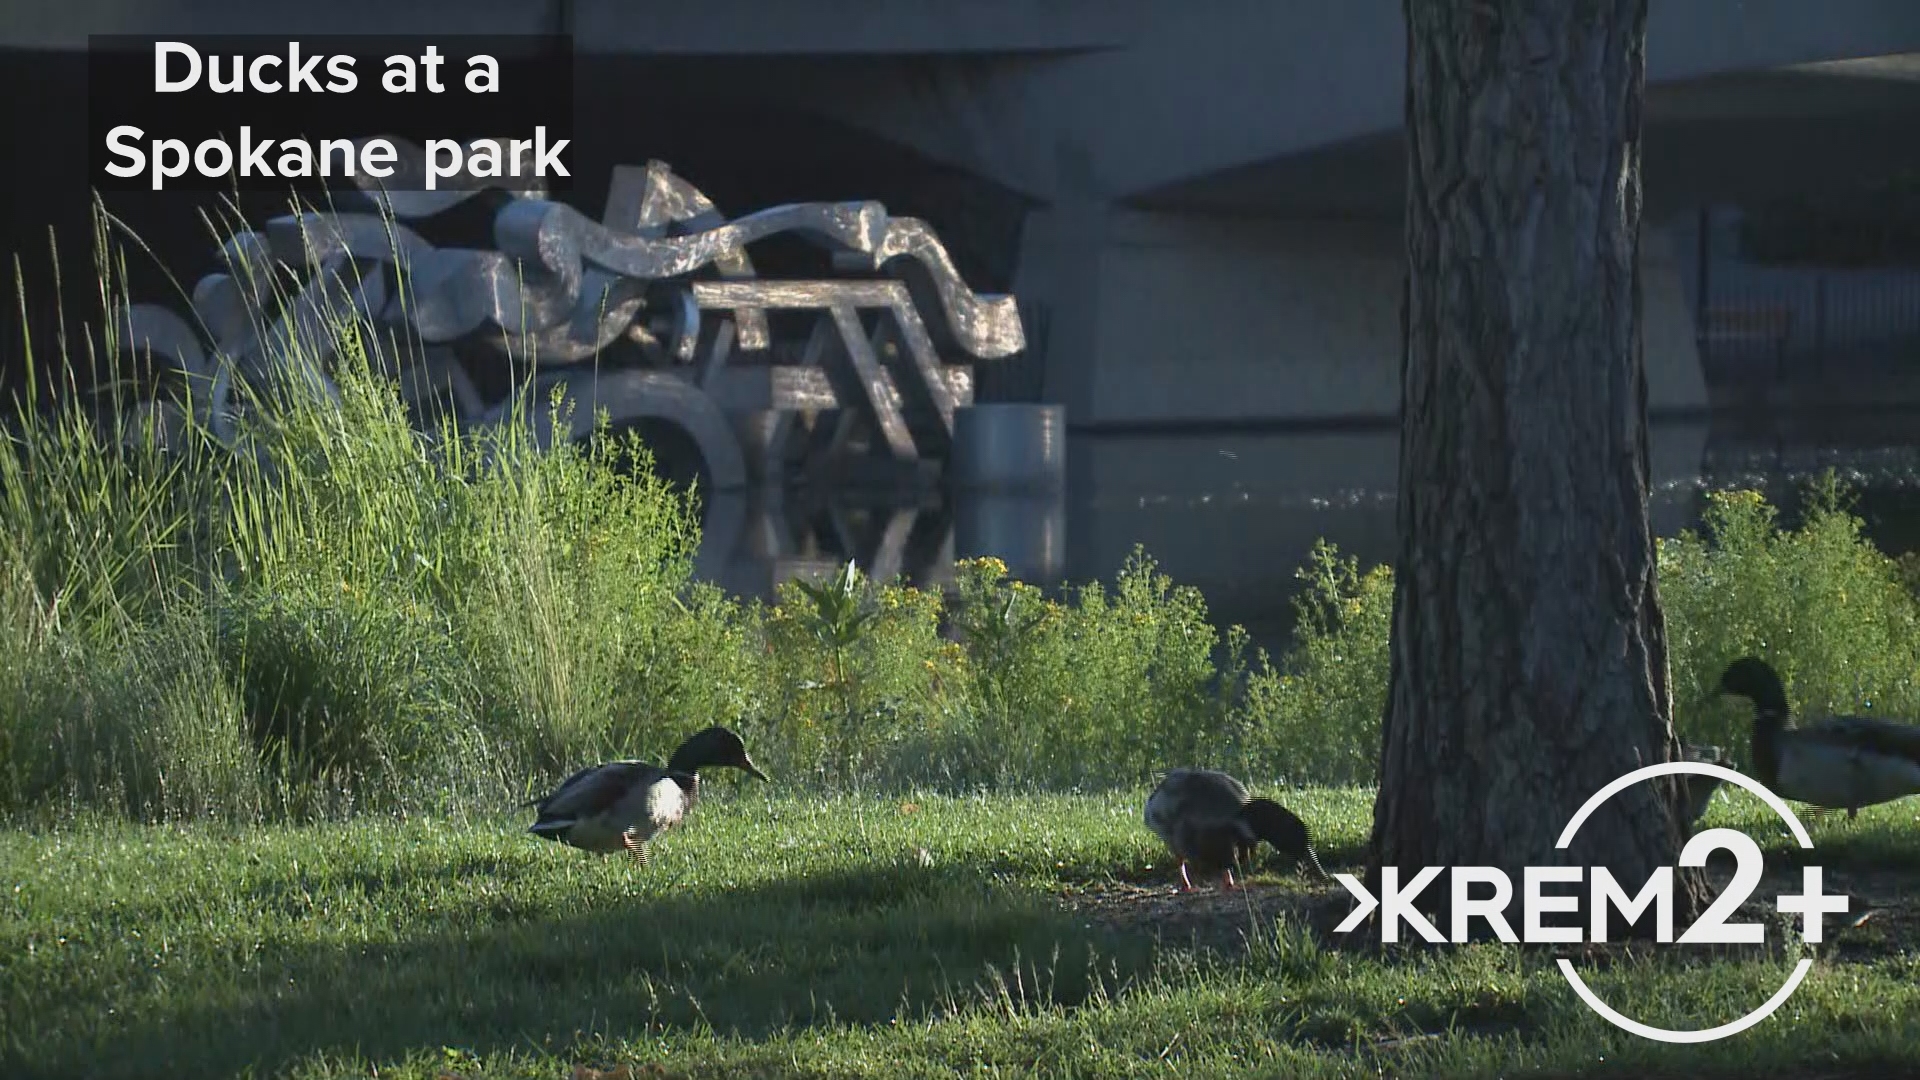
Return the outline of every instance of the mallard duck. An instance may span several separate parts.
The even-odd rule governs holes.
[[[693,734],[678,747],[664,768],[641,761],[625,760],[600,764],[577,771],[546,797],[529,804],[538,807],[538,818],[528,830],[533,834],[599,854],[626,851],[637,862],[647,861],[649,840],[680,822],[698,799],[698,769],[710,767],[734,767],[764,782],[767,778],[750,759],[738,734],[716,725]]]
[[[1267,842],[1283,855],[1310,862],[1315,871],[1325,877],[1303,821],[1271,799],[1251,798],[1246,788],[1236,779],[1220,771],[1184,768],[1169,771],[1148,799],[1145,810],[1145,823],[1181,862],[1182,891],[1194,891],[1188,866],[1219,875],[1222,889],[1234,889],[1232,867],[1247,864],[1261,840]]]
[[[1920,726],[1877,718],[1841,715],[1787,730],[1789,709],[1782,681],[1773,668],[1761,659],[1749,657],[1734,661],[1721,676],[1719,694],[1747,697],[1755,707],[1751,739],[1752,770],[1757,780],[1782,797],[1829,811],[1844,809],[1852,820],[1860,808],[1920,793]]]

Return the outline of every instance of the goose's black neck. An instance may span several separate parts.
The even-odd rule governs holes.
[[[1761,783],[1772,786],[1777,780],[1783,729],[1788,719],[1789,709],[1783,680],[1771,665],[1759,658],[1750,656],[1734,660],[1721,675],[1719,692],[1746,698],[1754,707],[1750,746],[1753,767]]]
[[[696,775],[699,768],[710,763],[705,758],[704,748],[685,743],[671,755],[665,767],[668,773],[679,775]]]
[[[691,775],[697,774],[698,770],[724,763],[727,759],[728,733],[719,728],[709,728],[693,734],[677,747],[667,762],[666,768],[669,772]]]
[[[1787,720],[1787,710],[1784,704],[1757,703],[1752,726],[1750,747],[1753,766],[1757,780],[1770,787],[1776,783],[1778,774],[1780,736]]]

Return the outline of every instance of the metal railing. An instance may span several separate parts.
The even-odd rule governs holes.
[[[1920,362],[1920,268],[1836,269],[1791,269],[1716,264],[1696,316],[1702,360],[1725,374],[1765,374],[1786,378],[1848,366],[1901,365]]]

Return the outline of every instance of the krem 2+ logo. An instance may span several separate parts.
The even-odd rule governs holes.
[[[1637,895],[1630,896],[1605,867],[1533,866],[1524,868],[1523,933],[1516,935],[1505,914],[1513,895],[1513,883],[1501,869],[1483,866],[1451,867],[1450,941],[1465,943],[1469,918],[1484,918],[1501,941],[1531,944],[1570,944],[1607,941],[1608,907],[1618,910],[1628,924],[1654,908],[1657,941],[1664,944],[1760,944],[1766,939],[1763,924],[1728,921],[1762,880],[1764,860],[1758,844],[1747,834],[1719,827],[1696,833],[1685,845],[1678,859],[1680,867],[1703,868],[1710,853],[1721,849],[1735,855],[1737,869],[1725,890],[1676,939],[1673,924],[1674,867],[1658,867]],[[1333,874],[1359,904],[1334,931],[1348,934],[1378,909],[1383,943],[1397,943],[1402,922],[1432,944],[1448,941],[1412,904],[1442,871],[1438,866],[1424,868],[1403,886],[1398,867],[1381,867],[1381,894],[1378,898],[1350,874]],[[1812,958],[1802,958],[1776,994],[1745,1016],[1713,1028],[1687,1031],[1658,1028],[1629,1018],[1605,1003],[1584,983],[1567,958],[1559,958],[1558,967],[1580,999],[1609,1022],[1640,1037],[1672,1043],[1704,1043],[1737,1034],[1767,1018],[1794,993],[1812,966]],[[1728,768],[1703,762],[1677,761],[1643,767],[1617,779],[1592,796],[1569,821],[1554,846],[1564,851],[1592,812],[1608,798],[1635,783],[1665,775],[1688,774],[1711,776],[1752,791],[1780,816],[1803,850],[1814,847],[1806,830],[1783,800],[1752,778]],[[1821,866],[1803,867],[1803,892],[1776,897],[1779,912],[1802,915],[1802,937],[1808,943],[1820,943],[1825,915],[1846,913],[1849,897],[1823,893]],[[1542,915],[1579,912],[1579,893],[1546,894],[1546,885],[1577,886],[1585,879],[1590,927],[1541,925]],[[1492,885],[1493,895],[1477,900],[1467,895],[1473,885]]]

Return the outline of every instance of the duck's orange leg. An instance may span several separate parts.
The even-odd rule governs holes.
[[[1180,866],[1180,870],[1181,886],[1179,891],[1184,893],[1196,891],[1192,883],[1189,876],[1187,863],[1183,860]]]
[[[1221,884],[1222,891],[1231,891],[1237,888],[1231,868],[1222,869]]]
[[[650,858],[646,840],[637,839],[631,832],[622,835],[623,843],[634,866],[643,866],[647,864]]]

